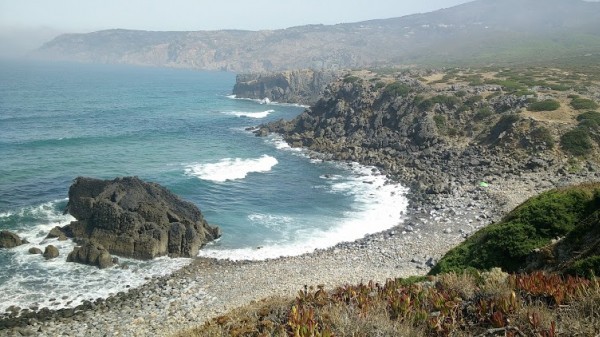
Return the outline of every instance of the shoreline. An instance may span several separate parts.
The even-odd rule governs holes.
[[[441,194],[425,197],[421,191],[415,192],[411,189],[404,197],[410,199],[403,222],[389,229],[351,242],[343,242],[331,247],[296,256],[254,261],[236,261],[197,257],[189,264],[167,276],[152,278],[144,285],[102,300],[87,302],[74,309],[49,310],[0,321],[0,336],[38,335],[43,336],[63,335],[72,336],[153,336],[170,335],[202,324],[208,320],[235,308],[272,296],[293,296],[306,285],[323,285],[329,290],[337,286],[371,281],[383,282],[387,279],[426,274],[439,258],[473,232],[486,225],[499,220],[509,211],[533,195],[552,188],[594,180],[600,180],[600,173],[590,171],[558,177],[549,170],[544,174],[536,172],[507,176],[500,182],[484,187],[466,184],[457,188],[450,194]],[[410,186],[410,181],[401,181],[402,186]],[[400,181],[397,177],[387,177],[391,180]]]

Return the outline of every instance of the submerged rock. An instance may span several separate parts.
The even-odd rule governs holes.
[[[23,242],[21,238],[16,234],[9,231],[3,230],[4,231],[0,231],[0,248],[13,248],[22,244],[23,244]]]
[[[183,200],[158,184],[145,182],[135,177],[128,177],[106,180],[78,177],[69,189],[69,202],[65,211],[69,213],[77,219],[61,229],[68,236],[80,241],[87,240],[102,246],[111,254],[140,259],[150,259],[160,256],[168,255],[172,257],[193,257],[197,255],[200,247],[220,236],[218,227],[210,227],[195,204]]]

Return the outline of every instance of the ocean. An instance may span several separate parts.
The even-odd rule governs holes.
[[[129,268],[100,269],[64,261],[75,244],[70,241],[44,240],[53,226],[64,225],[75,219],[62,213],[67,203],[68,189],[74,178],[81,176],[110,179],[121,176],[135,176],[160,184],[199,207],[208,222],[221,228],[223,237],[201,249],[200,256],[237,260],[253,260],[298,255],[360,238],[392,227],[399,223],[407,205],[406,188],[390,183],[377,170],[354,163],[337,163],[313,159],[303,150],[290,148],[279,136],[255,137],[247,128],[278,119],[291,119],[303,111],[302,106],[236,98],[230,95],[236,77],[232,73],[106,65],[2,61],[0,65],[0,230],[11,230],[31,242],[13,249],[0,249],[0,313],[12,306],[56,309],[75,306],[84,301],[108,296],[146,282],[149,277],[167,274],[189,263],[189,259],[160,258],[150,262],[120,258]],[[43,248],[50,244],[59,247],[60,257],[47,261],[41,256],[27,253],[30,247]]]

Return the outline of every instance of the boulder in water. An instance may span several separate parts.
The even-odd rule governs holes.
[[[6,230],[2,230],[4,231],[0,231],[0,248],[13,248],[22,244],[23,244],[23,242],[21,238],[16,234]]]
[[[145,182],[136,177],[128,177],[106,180],[78,177],[69,189],[69,201],[65,211],[74,216],[77,220],[62,228],[62,232],[78,241],[88,240],[104,247],[110,254],[139,259],[150,259],[165,255],[173,257],[196,257],[201,246],[219,237],[220,233],[218,227],[209,226],[198,208],[192,203],[185,201],[158,184]]]
[[[113,266],[113,259],[109,252],[101,245],[93,243],[88,241],[81,246],[75,247],[71,253],[70,252],[67,258],[67,262],[74,262],[79,263],[86,264],[99,267],[101,269],[107,268]]]
[[[41,254],[43,253],[41,249],[36,247],[32,247],[28,250],[29,254]]]
[[[43,255],[46,260],[52,259],[55,258],[59,256],[59,251],[56,247],[52,245],[48,245],[45,249]]]

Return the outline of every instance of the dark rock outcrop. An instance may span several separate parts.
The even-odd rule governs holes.
[[[271,101],[291,103],[308,104],[314,104],[319,98],[328,84],[340,75],[340,72],[332,71],[297,70],[291,71],[268,73],[238,74],[236,78],[236,83],[233,89],[233,94],[240,98],[263,99],[267,98]]]
[[[21,238],[17,235],[16,234],[9,231],[3,230],[4,231],[0,231],[0,248],[13,248],[22,244],[23,244],[23,242]]]
[[[49,239],[56,238],[60,241],[68,240],[66,234],[62,231],[61,227],[57,226],[53,228],[46,237],[46,239]]]
[[[69,202],[65,211],[78,219],[61,229],[66,235],[80,242],[87,240],[102,246],[111,254],[140,259],[151,259],[159,256],[168,255],[172,257],[195,257],[200,247],[220,236],[219,228],[209,226],[196,206],[190,202],[184,201],[163,187],[157,184],[144,182],[136,177],[128,177],[106,180],[78,177],[69,189]]]
[[[88,241],[82,245],[74,248],[72,252],[67,256],[67,262],[74,262],[79,263],[86,264],[99,267],[101,269],[107,268],[113,266],[113,258],[109,252],[101,245],[95,244]]]
[[[59,256],[59,251],[56,247],[52,245],[48,245],[45,249],[43,255],[43,257],[47,260],[55,258]]]

